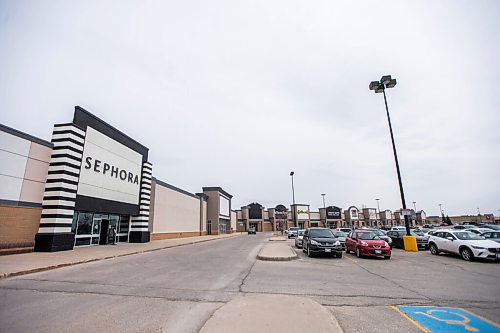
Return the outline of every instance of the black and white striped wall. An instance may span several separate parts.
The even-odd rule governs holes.
[[[73,124],[55,124],[51,141],[54,146],[49,165],[48,173],[42,205],[42,211],[40,224],[38,232],[35,236],[35,251],[55,251],[68,250],[73,248],[74,240],[74,235],[71,231],[72,222],[75,206],[80,169],[85,139],[85,131],[77,127]]]
[[[149,242],[150,238],[149,223],[149,216],[151,197],[152,168],[152,163],[145,161],[142,166],[141,184],[140,188],[139,203],[139,214],[131,217],[131,229],[128,242],[137,243]]]

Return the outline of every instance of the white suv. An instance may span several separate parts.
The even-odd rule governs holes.
[[[443,229],[441,230],[437,230],[429,237],[429,247],[431,254],[436,255],[440,252],[446,252],[458,254],[466,261],[470,261],[476,258],[494,259],[499,261],[500,257],[500,244],[470,232],[462,230],[450,229]]]

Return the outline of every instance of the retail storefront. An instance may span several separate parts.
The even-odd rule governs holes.
[[[150,237],[148,225],[151,190],[152,167],[148,160],[148,149],[118,130],[80,107],[76,107],[72,123],[55,124],[52,136],[53,151],[49,163],[48,172],[42,204],[42,209],[39,230],[35,237],[35,251],[57,251],[71,249],[75,246],[103,245],[118,242],[148,242]]]
[[[0,254],[5,254],[32,251],[61,251],[76,248],[128,242],[139,243],[160,239],[231,233],[236,229],[236,213],[231,210],[231,195],[220,187],[203,187],[203,192],[194,194],[152,177],[152,165],[148,159],[148,148],[82,108],[76,106],[72,122],[54,125],[51,141],[49,142],[0,124]]]

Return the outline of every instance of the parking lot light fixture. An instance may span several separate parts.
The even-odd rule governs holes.
[[[321,194],[323,201],[323,205],[325,216],[325,220],[324,225],[326,228],[327,224],[327,215],[326,210],[325,199],[325,195],[327,194],[323,193]]]
[[[294,171],[291,171],[290,174],[291,178],[292,192],[293,208],[292,213],[292,217],[294,226],[295,228],[297,223],[296,218],[296,214],[295,209],[296,211],[295,203],[294,186]]]
[[[406,210],[406,205],[404,193],[399,165],[392,127],[389,114],[387,100],[385,92],[386,88],[392,88],[397,84],[396,80],[389,75],[385,75],[378,81],[371,81],[369,85],[369,89],[375,91],[375,93],[383,93],[387,116],[390,132],[393,150],[397,173],[402,204],[404,210]],[[410,232],[409,219],[408,215],[404,215],[406,231],[408,236],[412,235]]]

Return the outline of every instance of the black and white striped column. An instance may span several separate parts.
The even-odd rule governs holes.
[[[74,245],[74,235],[71,230],[72,222],[74,211],[79,177],[85,138],[85,132],[71,123],[69,124],[55,124],[51,141],[54,145],[49,166],[48,173],[42,205],[42,212],[39,230],[35,237],[35,251],[52,252],[72,249]]]
[[[129,242],[134,243],[142,243],[150,241],[149,222],[149,216],[151,196],[152,167],[151,162],[143,162],[141,179],[141,183],[139,199],[139,215],[133,216],[131,218],[131,227],[129,239]]]

